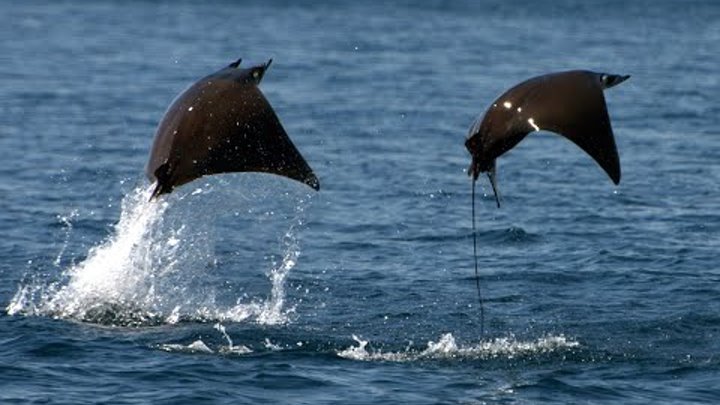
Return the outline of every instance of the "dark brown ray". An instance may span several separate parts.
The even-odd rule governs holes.
[[[176,98],[159,124],[146,170],[147,178],[157,182],[153,198],[165,193],[169,193],[175,188],[203,176],[231,172],[261,172],[275,174],[302,182],[317,190],[320,186],[317,177],[289,138],[274,111],[258,87],[259,83],[271,61],[263,65],[242,69],[238,60],[227,67],[199,80]]]
[[[481,320],[481,334],[484,334],[484,306],[481,292],[477,258],[477,237],[475,222],[475,183],[480,173],[487,172],[499,208],[500,202],[496,181],[496,159],[522,141],[530,132],[543,130],[557,133],[569,139],[590,155],[603,169],[615,184],[619,183],[621,174],[618,155],[604,97],[603,90],[627,80],[629,76],[612,75],[587,71],[568,71],[536,77],[519,84],[502,94],[472,126],[465,144],[473,159],[468,171],[472,179],[472,225],[474,265]]]
[[[470,130],[465,145],[473,157],[469,173],[475,180],[481,172],[487,172],[494,178],[495,160],[516,145],[531,132],[541,130],[557,133],[572,141],[591,156],[602,168],[616,185],[620,182],[621,173],[618,154],[603,93],[604,89],[617,85],[630,77],[585,71],[568,71],[536,77],[521,83],[502,94],[474,124]]]

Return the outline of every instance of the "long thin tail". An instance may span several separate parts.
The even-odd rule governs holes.
[[[492,187],[493,192],[496,200],[497,208],[500,208],[500,198],[499,191],[497,187],[496,178],[496,164],[494,161],[492,167],[487,173],[487,175]]]
[[[474,266],[476,285],[480,311],[480,324],[481,336],[484,336],[484,319],[485,321],[484,305],[480,285],[480,280],[478,268],[477,247],[477,242],[475,206],[475,179],[471,177],[472,215],[472,226],[473,244]]]

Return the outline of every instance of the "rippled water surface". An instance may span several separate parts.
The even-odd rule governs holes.
[[[338,404],[715,403],[720,401],[720,266],[720,134],[716,122],[720,112],[720,4],[714,1],[544,1],[528,3],[509,1],[349,2],[52,2],[7,2],[0,4],[0,152],[0,346],[0,403],[217,403]],[[204,178],[182,187],[161,202],[147,202],[151,187],[142,174],[156,125],[175,96],[195,80],[241,57],[246,64],[275,60],[260,85],[296,145],[321,179],[321,192],[282,178],[259,174],[232,174]],[[505,89],[528,77],[571,68],[632,75],[631,79],[606,93],[624,175],[617,188],[588,156],[565,139],[548,133],[533,134],[498,161],[503,207],[497,210],[487,181],[479,182],[478,221],[479,264],[486,309],[485,334],[481,330],[472,262],[469,157],[462,144],[473,120]]]

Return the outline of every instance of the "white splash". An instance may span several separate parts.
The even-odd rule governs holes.
[[[272,351],[278,351],[282,350],[282,347],[279,345],[271,342],[271,341],[269,338],[265,338],[264,343],[264,347],[269,350]]]
[[[216,323],[213,328],[220,332],[227,342],[227,346],[219,345],[214,351],[210,346],[200,339],[194,341],[187,345],[175,343],[161,344],[150,346],[167,352],[192,353],[212,354],[217,353],[225,355],[241,355],[251,353],[254,351],[245,345],[235,345],[223,325],[219,323]]]
[[[550,353],[579,347],[579,343],[562,335],[550,335],[531,341],[520,341],[512,337],[497,338],[468,346],[458,345],[454,337],[450,332],[441,336],[437,342],[429,341],[426,348],[422,350],[413,349],[409,347],[403,351],[393,352],[384,352],[380,350],[367,350],[369,342],[353,335],[353,339],[357,342],[359,346],[352,346],[337,353],[341,357],[361,361],[379,361],[404,362],[422,360],[455,359],[482,359],[505,358],[511,359],[516,357]]]
[[[272,283],[271,297],[264,305],[257,319],[259,323],[268,325],[279,324],[287,322],[289,314],[294,311],[294,308],[284,311],[283,309],[285,301],[285,292],[284,288],[287,277],[291,269],[296,265],[300,251],[295,238],[293,227],[285,235],[286,254],[279,266],[271,270],[269,275]]]
[[[188,345],[176,344],[162,344],[157,346],[158,349],[169,352],[196,353],[211,354],[215,352],[207,346],[202,340],[197,340]]]
[[[219,210],[207,204],[223,205],[225,200],[216,201],[211,198],[196,197],[198,190],[178,199],[186,198],[181,209],[168,210],[168,198],[149,202],[152,186],[136,189],[123,199],[120,219],[107,239],[89,251],[85,259],[63,271],[57,280],[25,283],[21,285],[6,309],[9,315],[19,314],[49,316],[106,324],[128,326],[167,323],[172,324],[186,320],[241,322],[250,319],[262,324],[281,324],[287,322],[294,308],[285,308],[285,283],[289,272],[296,264],[300,250],[294,235],[294,226],[285,234],[283,260],[272,267],[268,275],[273,285],[268,300],[244,302],[240,298],[231,306],[216,303],[216,286],[211,283],[207,275],[216,262],[214,255],[214,223]],[[295,218],[296,225],[302,225],[302,219]]]
[[[245,303],[238,300],[235,306],[228,308],[203,308],[197,312],[201,319],[211,319],[220,321],[241,322],[252,319],[259,324],[266,325],[279,325],[289,322],[291,314],[295,312],[295,307],[285,308],[285,285],[289,272],[296,265],[300,252],[299,246],[295,237],[294,226],[284,236],[284,256],[280,263],[276,263],[268,273],[271,283],[271,289],[270,296],[266,301]]]
[[[226,331],[225,327],[222,324],[218,323],[214,325],[214,328],[220,332],[226,340],[229,346],[225,347],[221,347],[219,350],[220,353],[227,354],[242,354],[253,353],[252,349],[248,348],[249,347],[243,345],[235,346],[232,340]]]
[[[64,236],[64,240],[60,250],[54,261],[54,266],[59,267],[68,245],[71,233],[73,229],[73,225],[72,221],[78,216],[78,210],[72,210],[69,215],[66,216],[58,215],[58,220],[64,225],[65,229]]]
[[[57,317],[83,319],[91,312],[97,310],[104,304],[108,304],[146,307],[155,297],[153,283],[148,284],[155,276],[172,269],[172,263],[158,263],[164,260],[156,254],[161,248],[162,243],[148,243],[152,238],[151,234],[161,219],[167,205],[148,202],[150,195],[150,189],[145,190],[137,189],[124,200],[120,219],[114,230],[114,235],[98,246],[90,249],[85,260],[64,272],[62,280],[48,286],[28,285],[21,288],[8,306],[8,313],[12,315],[22,312],[34,314],[50,314]],[[36,303],[33,299],[37,293],[41,295]]]

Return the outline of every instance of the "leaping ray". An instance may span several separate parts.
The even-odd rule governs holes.
[[[557,133],[569,139],[591,156],[608,175],[615,184],[619,183],[621,175],[620,163],[603,91],[627,80],[630,76],[575,70],[544,75],[527,80],[509,89],[493,102],[484,115],[478,117],[470,129],[465,145],[473,158],[467,173],[472,177],[472,221],[474,264],[481,319],[481,334],[484,334],[484,308],[480,285],[477,260],[477,238],[475,226],[475,183],[480,173],[487,173],[499,208],[500,200],[496,178],[496,159],[519,143],[531,132],[543,130]]]
[[[275,174],[299,181],[315,189],[319,190],[319,182],[312,170],[289,138],[273,109],[258,87],[272,60],[264,64],[244,69],[240,67],[240,59],[226,67],[199,80],[178,96],[169,108],[158,126],[146,170],[149,179],[158,182],[151,198],[155,198],[202,176],[230,172],[261,172]]]
[[[626,80],[631,76],[576,70],[539,76],[520,83],[503,93],[471,127],[465,145],[473,158],[468,173],[476,180],[481,172],[489,172],[494,179],[496,159],[514,147],[531,132],[542,130],[557,133],[572,141],[591,156],[602,168],[615,184],[619,183],[621,175],[620,164],[604,96],[602,91]],[[491,180],[498,204],[499,200],[495,181]]]

